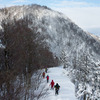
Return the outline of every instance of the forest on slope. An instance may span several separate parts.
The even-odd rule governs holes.
[[[42,71],[37,71],[39,70],[47,67],[56,66],[58,65],[58,58],[53,56],[52,52],[49,51],[49,47],[47,47],[45,42],[44,41],[43,42],[44,38],[40,33],[37,33],[37,27],[34,27],[33,25],[33,29],[30,29],[29,27],[29,23],[32,23],[30,18],[29,20],[28,17],[26,17],[24,18],[19,20],[15,20],[5,19],[2,21],[2,30],[0,31],[0,35],[2,43],[4,46],[4,48],[0,48],[0,99],[3,100],[22,100],[22,98],[26,98],[23,100],[27,100],[29,94],[28,91],[32,84],[34,92],[36,88],[39,87],[40,80],[37,79],[41,78]],[[35,73],[36,76],[33,80],[32,77]],[[34,98],[34,93],[32,90],[32,98]],[[36,81],[35,83],[31,83],[31,81]],[[22,94],[24,95],[21,95]]]

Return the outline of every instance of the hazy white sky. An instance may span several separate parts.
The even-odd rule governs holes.
[[[68,1],[64,0],[64,1],[59,2],[55,4],[52,4],[51,7],[52,8],[58,11],[62,12],[68,16],[71,20],[75,22],[75,23],[86,31],[88,31],[92,33],[96,33],[95,34],[100,36],[100,2],[96,3],[98,2],[92,2],[93,0],[90,0],[91,2],[88,2],[89,0],[87,0],[88,1],[84,0],[84,2],[80,0],[72,0]],[[96,0],[98,1],[100,0]]]
[[[59,11],[63,13],[79,26],[85,30],[86,31],[88,31],[96,34],[100,36],[100,0],[9,0],[9,3],[8,0],[0,0],[0,7],[5,7],[15,5],[32,4],[32,3],[36,4],[45,5],[55,10]]]

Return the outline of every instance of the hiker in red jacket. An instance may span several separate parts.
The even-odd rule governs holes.
[[[49,81],[49,76],[47,74],[46,79],[47,77],[47,84]]]
[[[53,80],[52,80],[50,84],[51,85],[51,89],[55,88],[54,87],[54,83],[55,84]]]
[[[44,71],[42,75],[43,77],[44,79],[45,77],[45,73]]]

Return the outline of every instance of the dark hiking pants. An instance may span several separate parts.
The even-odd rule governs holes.
[[[55,92],[55,94],[59,95],[58,94],[58,90],[60,89],[56,89]]]

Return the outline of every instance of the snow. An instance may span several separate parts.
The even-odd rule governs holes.
[[[99,59],[100,59],[100,50],[99,52],[100,46],[100,42],[98,38],[95,39],[93,35],[91,37],[91,34],[87,32],[84,31],[79,27],[72,21],[66,16],[63,14],[46,8],[35,4],[33,5],[21,6],[17,6],[6,8],[10,11],[9,12],[6,16],[5,13],[0,11],[0,20],[6,19],[9,15],[9,13],[11,14],[11,18],[16,18],[17,20],[24,17],[29,16],[30,20],[32,17],[32,21],[33,23],[29,25],[32,30],[34,25],[34,27],[37,27],[37,32],[38,32],[45,37],[45,40],[47,47],[48,45],[50,50],[56,57],[61,58],[63,49],[65,49],[64,51],[69,58],[70,55],[70,61],[72,61],[73,57],[76,54],[72,52],[76,52],[77,53],[77,57],[84,55],[84,53],[86,50],[88,54],[91,50],[91,53],[89,54],[91,57],[95,62]],[[93,41],[95,41],[94,45],[93,42]],[[0,27],[2,28],[1,25]]]
[[[0,41],[0,48],[5,48],[5,46],[1,43],[1,39]]]
[[[38,32],[46,38],[42,41],[44,42],[45,41],[47,46],[54,55],[60,59],[65,58],[64,63],[66,63],[69,67],[70,65],[70,70],[72,70],[74,65],[73,61],[76,59],[77,68],[80,70],[82,66],[80,65],[83,58],[80,57],[83,57],[88,56],[91,62],[95,63],[96,61],[96,65],[100,64],[100,42],[98,38],[92,35],[92,36],[88,33],[84,31],[79,27],[76,25],[68,18],[62,14],[58,12],[51,10],[49,10],[37,5],[38,6],[33,5],[35,6],[19,6],[14,9],[16,10],[12,10],[15,8],[11,7],[9,10],[10,13],[12,17],[12,19],[14,15],[14,18],[19,19],[24,17],[25,16],[29,16],[30,20],[32,16],[32,21],[33,23],[29,25],[31,29],[37,28],[36,30],[37,34]],[[74,100],[76,99],[71,99],[72,97],[74,98],[74,96],[71,96],[72,94],[75,95],[74,90],[74,85],[71,83],[69,78],[63,73],[64,71],[65,70],[60,67],[58,68],[53,68],[49,69],[50,81],[53,79],[54,79],[54,81],[59,83],[61,87],[60,94],[57,96],[55,97],[54,92],[55,91],[49,90],[50,95],[44,100],[56,100],[56,98],[56,97],[61,99],[59,100],[64,100],[64,98],[68,98],[70,100]],[[0,12],[0,20],[8,18],[9,14],[8,12],[8,15],[5,15],[5,13]],[[71,72],[72,76],[72,78],[76,78],[75,75],[75,74],[77,75],[79,71],[78,72],[76,68],[75,70]],[[89,71],[85,66],[84,70],[86,70],[87,69],[90,73],[92,72],[91,65],[89,68],[90,70]],[[86,77],[88,77],[89,80],[91,80],[89,76],[87,74]],[[50,89],[49,85],[48,83],[46,87]],[[0,47],[4,48],[2,44],[0,44]],[[64,52],[64,55],[65,57],[62,56],[62,52]],[[46,80],[42,80],[45,81],[46,83]],[[72,89],[72,90],[69,89],[73,88]],[[24,8],[24,13],[23,11]],[[40,99],[43,100],[45,99]],[[70,92],[71,90],[71,94]],[[78,78],[77,79],[78,81]]]
[[[75,96],[75,86],[74,85],[70,80],[66,74],[65,69],[62,68],[64,67],[52,67],[54,68],[49,68],[47,75],[49,75],[50,79],[49,78],[49,83],[46,83],[46,79],[44,79],[44,81],[46,84],[46,88],[50,89],[48,91],[48,95],[44,98],[45,97],[38,99],[41,100],[77,100]],[[55,91],[50,88],[50,84],[51,80],[54,80],[55,84],[58,83],[60,86],[59,95],[55,95]]]

